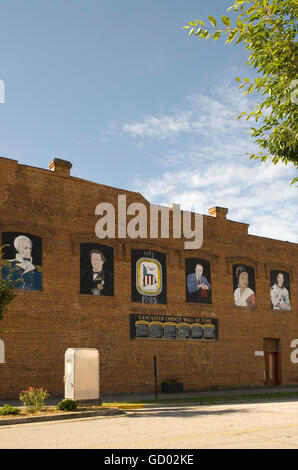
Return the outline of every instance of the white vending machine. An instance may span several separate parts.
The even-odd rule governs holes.
[[[100,395],[99,378],[99,354],[97,349],[93,348],[70,348],[66,350],[65,357],[65,374],[64,378],[65,386],[65,398],[84,401],[89,400],[99,400]]]

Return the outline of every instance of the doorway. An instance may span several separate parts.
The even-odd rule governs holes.
[[[281,377],[280,364],[280,340],[278,339],[264,338],[264,349],[265,371],[265,386],[277,386],[281,384],[280,375]]]

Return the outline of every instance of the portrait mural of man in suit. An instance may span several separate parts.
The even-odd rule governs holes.
[[[80,293],[83,294],[107,296],[113,296],[114,294],[113,276],[114,266],[114,259],[113,248],[96,244],[83,243],[81,246],[81,272]]]
[[[21,290],[42,290],[42,240],[40,237],[29,234],[14,232],[2,232],[2,244],[4,247],[2,255],[1,268],[1,274],[2,280],[9,280],[13,288]]]
[[[187,302],[210,303],[212,302],[211,297],[211,284],[210,269],[210,265],[209,261],[203,259],[197,258],[187,258],[186,261],[186,298]]]

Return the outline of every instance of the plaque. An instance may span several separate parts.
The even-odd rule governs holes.
[[[185,325],[181,325],[183,326],[178,326],[178,338],[181,339],[186,339],[190,338],[190,327]]]
[[[192,329],[192,339],[202,339],[203,335],[203,330],[201,326],[193,326]]]
[[[148,338],[148,324],[142,323],[138,323],[140,324],[136,324],[136,337],[139,338]]]
[[[162,338],[163,336],[163,327],[161,323],[152,323],[150,326],[150,337],[153,338]]]
[[[204,329],[204,339],[214,339],[214,327],[212,326],[206,326]]]
[[[138,339],[145,338],[167,340],[184,340],[188,341],[195,340],[205,340],[212,341],[218,340],[218,319],[202,317],[204,318],[190,317],[182,315],[176,316],[168,315],[144,314],[130,314],[130,338],[133,339],[137,338]]]
[[[176,325],[170,324],[165,324],[164,329],[164,338],[167,339],[176,339]]]

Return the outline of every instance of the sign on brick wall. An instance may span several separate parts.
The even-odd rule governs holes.
[[[205,318],[182,316],[152,315],[147,314],[130,314],[130,339],[147,339],[180,340],[204,340],[208,341],[213,340],[218,340],[218,319],[210,318]]]
[[[132,299],[133,302],[149,303],[156,304],[156,303],[163,304],[167,303],[166,290],[166,255],[163,253],[147,250],[132,250],[131,257],[131,277]]]

